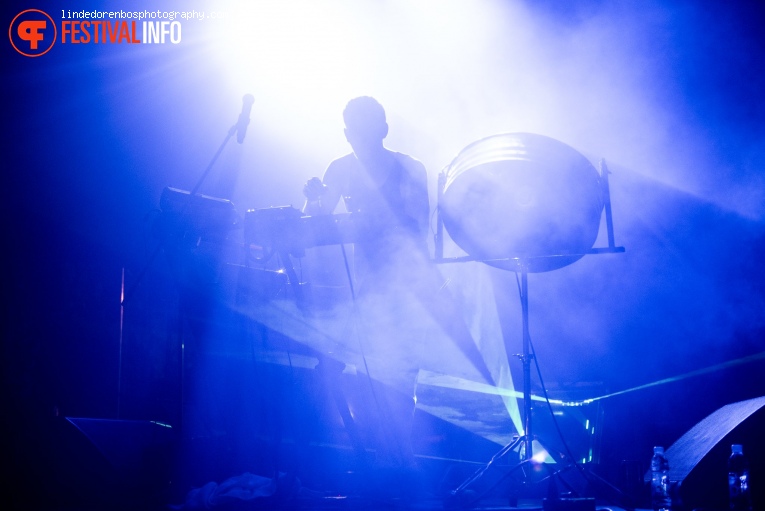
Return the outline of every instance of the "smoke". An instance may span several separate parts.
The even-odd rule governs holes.
[[[433,2],[344,5],[330,1],[322,10],[257,4],[243,12],[233,3],[230,8],[260,28],[273,23],[269,30],[249,30],[247,38],[233,30],[236,73],[227,73],[230,89],[244,90],[248,83],[257,84],[251,145],[262,151],[243,150],[241,165],[246,169],[236,193],[237,203],[261,207],[301,202],[302,182],[321,174],[330,160],[349,151],[343,139],[341,113],[345,101],[361,93],[375,96],[387,110],[390,130],[386,146],[421,159],[429,170],[431,209],[435,209],[436,176],[466,145],[499,132],[529,132],[549,136],[575,148],[595,163],[605,157],[612,172],[611,191],[617,244],[627,248],[624,254],[590,256],[557,271],[530,275],[530,330],[546,379],[564,384],[584,380],[624,386],[685,371],[762,348],[761,341],[744,341],[747,349],[729,347],[762,331],[765,306],[754,259],[761,247],[764,187],[759,169],[763,163],[762,114],[752,83],[762,83],[761,66],[745,55],[759,48],[748,23],[734,36],[730,30],[739,18],[758,14],[750,4],[713,16],[694,4],[662,2],[582,2],[564,9],[547,2],[488,2]],[[475,378],[474,365],[410,293],[418,276],[410,272],[411,280],[385,300],[364,305],[354,336],[364,341],[350,351],[366,350],[371,373],[404,389],[415,367]],[[518,377],[520,365],[506,353],[520,351],[520,306],[513,274],[470,266],[440,270],[461,307],[461,315],[493,376],[509,372]],[[494,274],[493,286],[475,286],[484,270]],[[249,67],[241,67],[245,54],[257,55]],[[606,242],[603,223],[596,247]],[[273,27],[285,23],[285,34]]]
[[[616,2],[587,1],[563,8],[559,2],[442,1],[424,2],[242,2],[210,0],[204,9],[226,13],[220,20],[184,22],[184,43],[174,48],[142,48],[140,54],[112,48],[59,48],[36,70],[13,68],[7,87],[35,98],[12,105],[18,133],[33,133],[46,125],[52,141],[47,151],[20,137],[11,163],[31,170],[17,199],[125,254],[125,260],[145,262],[145,246],[136,227],[166,185],[191,190],[210,163],[239,113],[243,94],[255,96],[245,144],[227,144],[200,191],[233,200],[239,210],[303,203],[302,183],[322,174],[330,160],[350,151],[343,136],[342,109],[349,98],[363,94],[375,96],[386,108],[390,130],[386,146],[421,159],[428,170],[432,212],[438,174],[467,144],[501,132],[527,132],[548,136],[572,146],[595,164],[603,157],[609,163],[616,243],[627,248],[624,254],[588,256],[563,269],[529,276],[531,337],[547,381],[604,381],[614,387],[626,387],[763,350],[765,303],[761,265],[765,211],[762,39],[757,34],[764,21],[758,1],[711,9],[691,2],[638,1]],[[481,359],[497,383],[503,374],[518,378],[520,363],[507,356],[520,350],[520,307],[513,273],[468,264],[438,270],[459,308],[459,318],[481,356],[477,360],[427,308],[436,305],[411,296],[418,271],[388,299],[364,303],[358,316],[345,305],[331,312],[329,324],[314,325],[295,312],[271,327],[288,335],[303,324],[318,350],[343,350],[345,361],[361,368],[366,354],[370,375],[401,389],[411,388],[418,367],[481,381]],[[331,285],[346,292],[340,251],[318,260],[313,250],[300,262],[311,285],[311,269],[333,267]],[[596,246],[604,244],[603,224]]]

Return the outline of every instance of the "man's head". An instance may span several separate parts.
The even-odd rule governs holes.
[[[382,140],[387,136],[388,128],[384,109],[374,98],[367,96],[362,96],[350,100],[343,111],[343,116],[345,124],[345,136],[357,155],[366,153],[382,146]]]

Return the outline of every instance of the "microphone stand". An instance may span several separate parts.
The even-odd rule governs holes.
[[[170,236],[164,236],[157,244],[146,263],[139,272],[130,288],[126,292],[124,287],[125,277],[123,268],[122,287],[120,302],[120,310],[118,371],[117,419],[121,418],[123,359],[123,341],[124,311],[126,305],[136,292],[138,287],[159,254],[166,246]],[[197,182],[189,193],[189,198],[196,196],[200,188],[208,176],[219,157],[230,140],[241,129],[243,141],[244,130],[249,122],[249,113],[245,112],[248,101],[250,108],[252,103],[248,100],[253,96],[247,95],[244,98],[245,105],[237,120],[229,129],[225,137]],[[185,395],[184,383],[185,377],[185,345],[181,342],[180,364],[181,372],[181,406],[183,406]],[[187,200],[181,212],[181,216],[186,214],[190,206],[191,200]],[[180,418],[182,426],[183,411],[181,409]],[[179,326],[181,320],[179,314]]]
[[[190,192],[190,196],[195,196],[209,174],[217,160],[230,140],[237,132],[240,128],[241,122],[241,113],[240,119],[233,125],[229,129],[226,136],[197,182]],[[121,304],[123,307],[132,296],[148,270],[159,253],[165,245],[165,239],[160,241],[150,256],[148,262],[142,269],[129,289],[122,297]],[[188,200],[182,213],[186,213],[189,207],[190,202]]]

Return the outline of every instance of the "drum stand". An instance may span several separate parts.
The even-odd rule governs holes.
[[[528,261],[524,259],[514,259],[518,263],[521,287],[520,291],[522,318],[522,354],[518,357],[522,360],[523,376],[523,398],[524,402],[523,413],[523,435],[514,437],[512,441],[495,454],[488,463],[478,470],[447,496],[446,508],[470,508],[482,497],[469,490],[470,486],[477,481],[500,459],[518,447],[521,455],[521,461],[511,468],[507,475],[512,474],[515,470],[527,468],[533,461],[533,436],[531,414],[532,410],[531,399],[531,364],[534,357],[532,353],[529,329],[528,284]],[[528,477],[525,472],[523,477]]]
[[[531,364],[534,358],[531,347],[529,328],[528,275],[529,265],[533,260],[594,254],[623,253],[626,248],[615,246],[608,177],[609,172],[604,160],[600,161],[600,181],[602,189],[608,243],[607,247],[592,248],[581,254],[564,254],[503,259],[504,262],[514,262],[516,266],[514,271],[520,274],[520,294],[522,318],[522,352],[521,357],[523,372],[523,435],[515,436],[512,441],[495,454],[489,461],[461,484],[446,497],[445,507],[452,509],[473,507],[483,496],[470,490],[470,486],[477,481],[500,459],[510,452],[518,448],[521,455],[520,461],[508,470],[507,477],[517,470],[523,470],[524,481],[530,477],[525,470],[534,462],[533,453],[533,442],[531,390]],[[498,262],[501,260],[482,260],[470,256],[444,259],[443,254],[443,222],[439,214],[437,220],[435,240],[436,263],[477,261],[484,262]],[[440,173],[438,185],[438,201],[442,199],[445,180],[445,173]]]

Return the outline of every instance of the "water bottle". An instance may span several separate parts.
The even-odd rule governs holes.
[[[669,472],[669,464],[664,452],[664,448],[660,446],[656,446],[651,461],[651,500],[653,511],[669,511],[671,507]]]
[[[729,506],[730,511],[752,511],[751,497],[749,487],[749,469],[747,461],[743,453],[743,447],[739,444],[733,444],[731,447],[731,454],[728,461]]]

